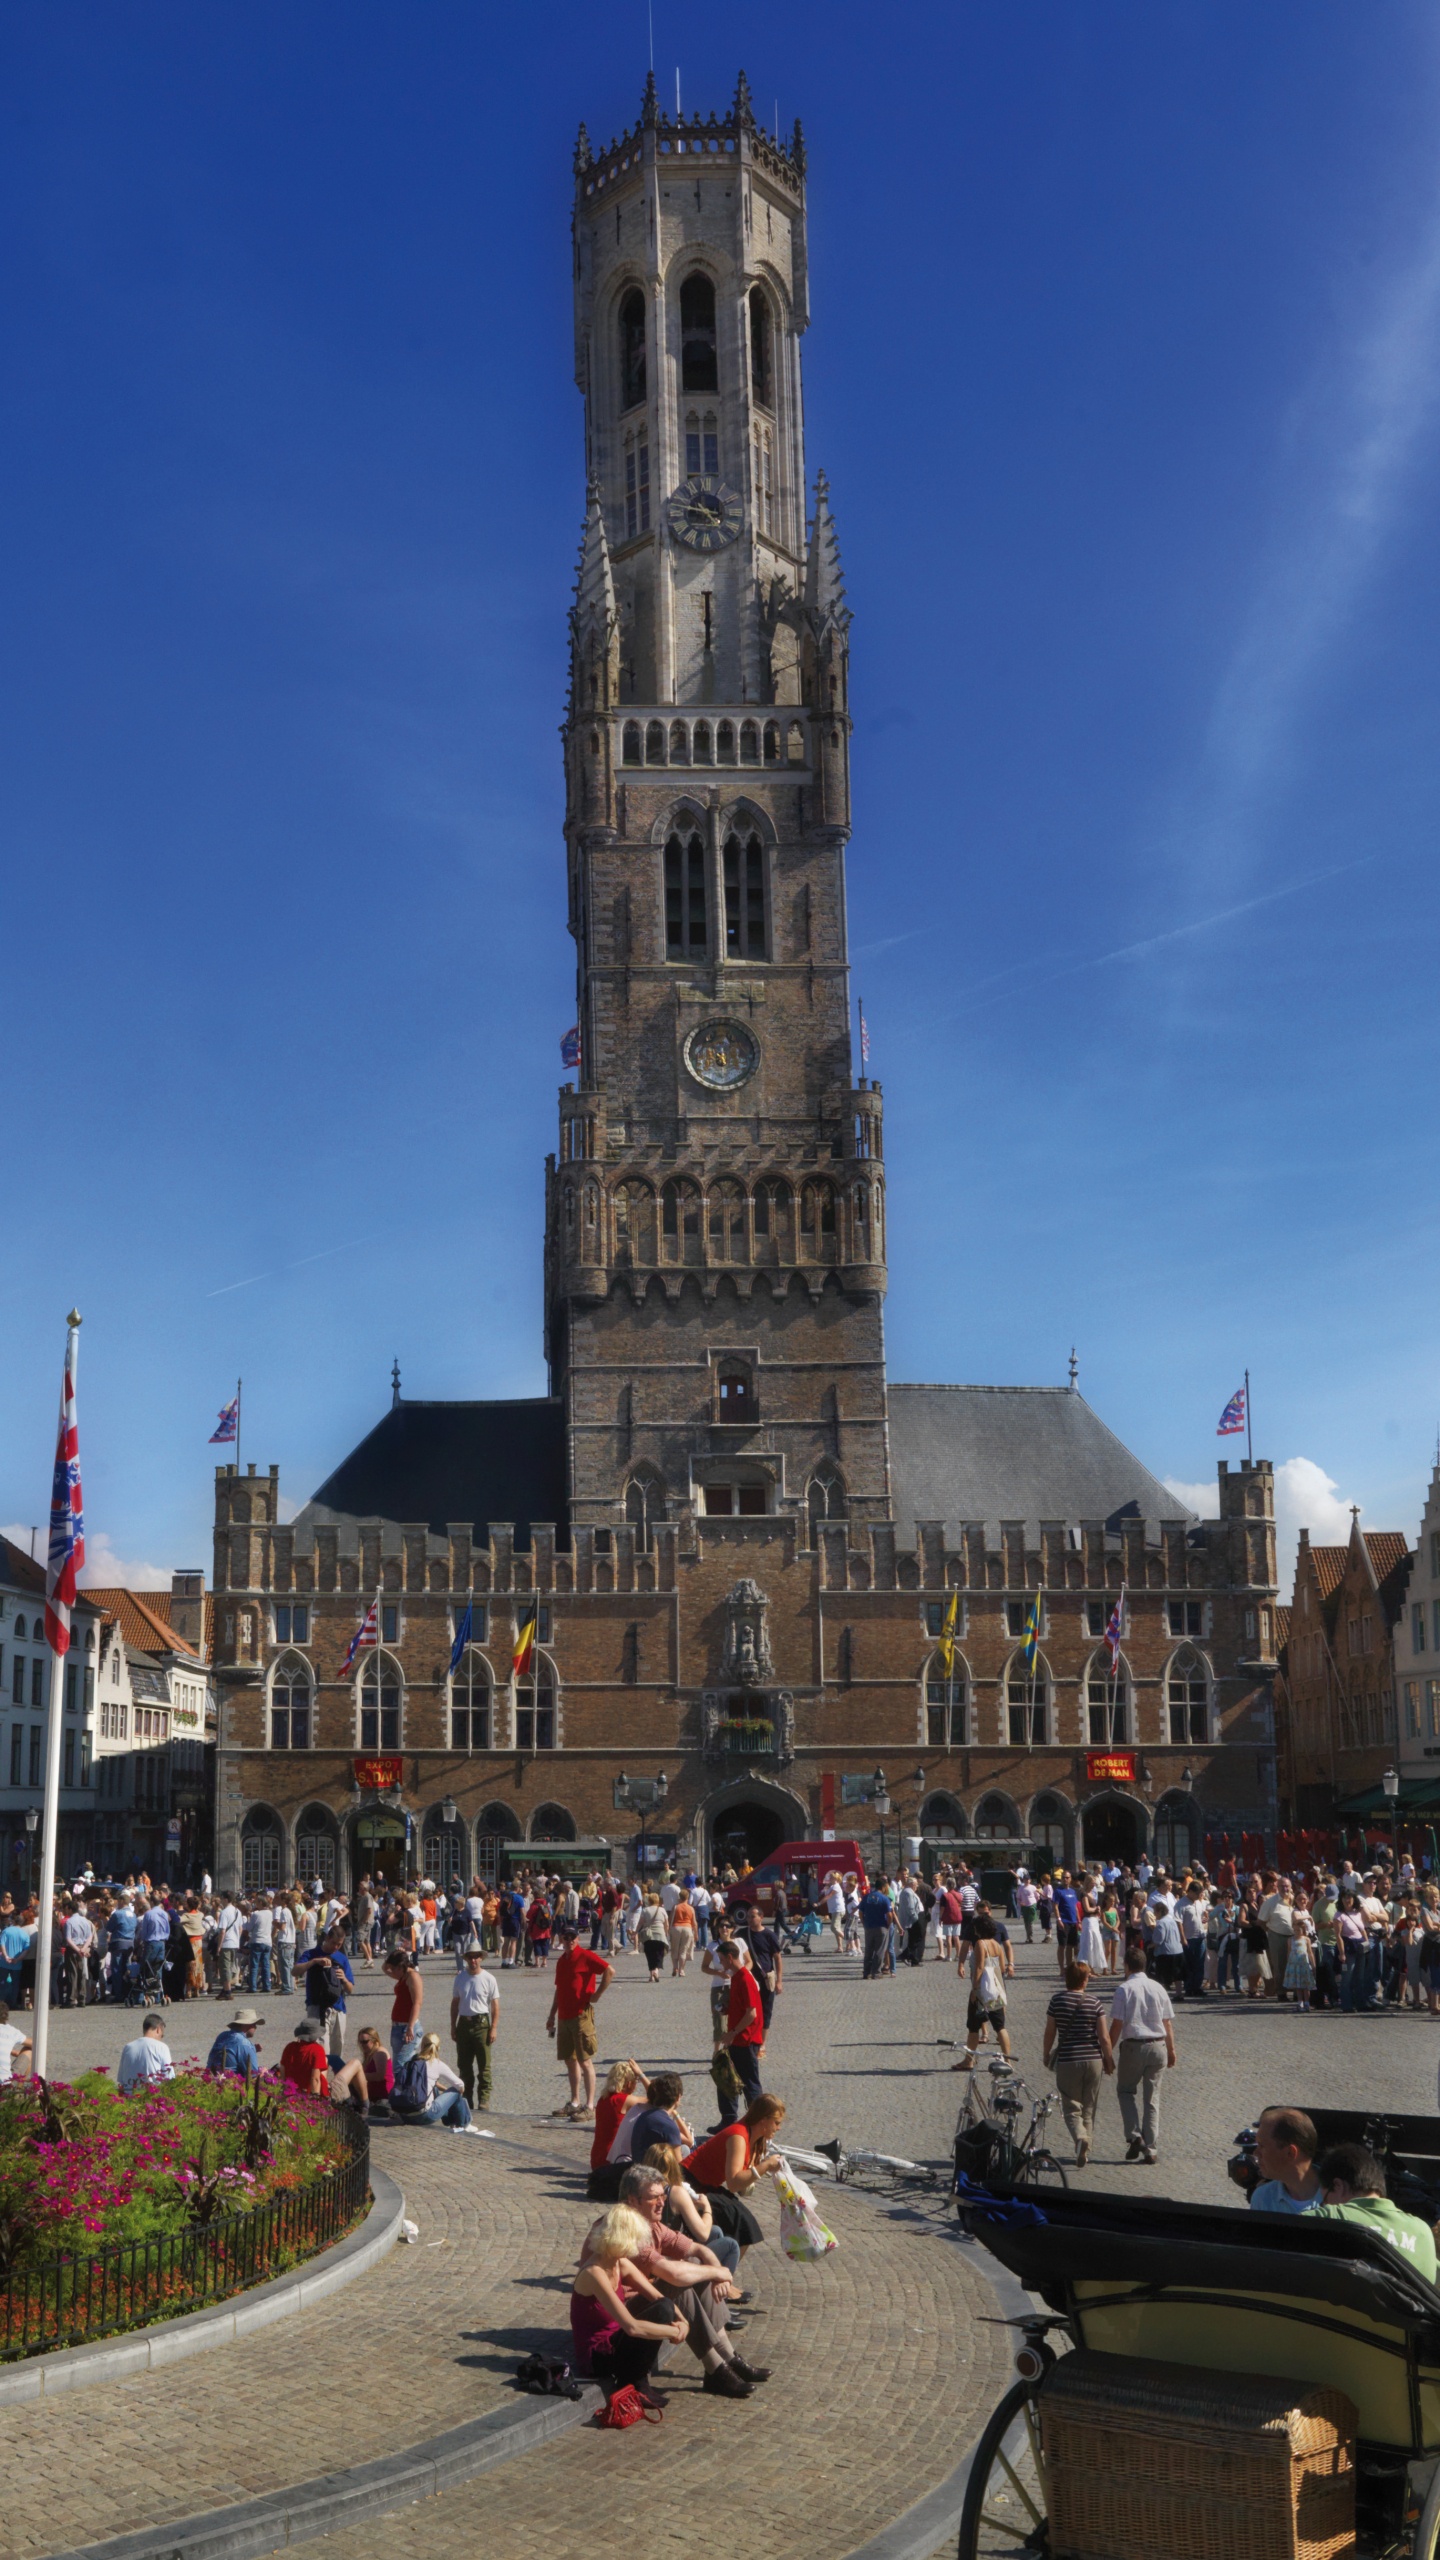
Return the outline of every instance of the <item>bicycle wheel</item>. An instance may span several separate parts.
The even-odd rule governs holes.
[[[1021,2155],[1014,2174],[1015,2186],[1057,2186],[1068,2191],[1068,2170],[1049,2149],[1042,2149]]]
[[[959,2528],[957,2560],[1047,2560],[1050,2551],[1045,2484],[1034,2383],[1017,2381],[994,2410],[972,2454]]]

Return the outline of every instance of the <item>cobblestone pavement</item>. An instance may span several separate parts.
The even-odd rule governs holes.
[[[496,2404],[520,2353],[563,2330],[567,2279],[588,2214],[576,2182],[587,2139],[548,2120],[565,2087],[542,2028],[552,1986],[545,1974],[503,1974],[493,2147],[439,2133],[375,2129],[376,2160],[400,2179],[422,2234],[332,2303],[271,2333],[157,2375],[7,2416],[0,2475],[9,2550],[36,2554],[237,2499],[414,2441]],[[334,2540],[334,2560],[400,2550],[477,2516],[507,2520],[502,2549],[544,2557],[614,2503],[656,2493],[646,2513],[659,2539],[693,2536],[693,2496],[719,2492],[727,2523],[781,2528],[795,2560],[851,2548],[947,2470],[1004,2380],[1004,2333],[973,2325],[987,2304],[968,2248],[860,2197],[826,2197],[843,2249],[819,2269],[794,2269],[767,2247],[756,2275],[765,2313],[746,2333],[747,2348],[777,2366],[777,2380],[741,2408],[712,2404],[678,2373],[668,2421],[644,2439],[666,2449],[663,2488],[654,2451],[585,2430],[440,2502]],[[1160,2168],[1126,2168],[1113,2090],[1103,2095],[1096,2156],[1082,2183],[1233,2202],[1223,2171],[1233,2133],[1268,2100],[1435,2109],[1440,2026],[1421,2015],[1351,2018],[1214,1999],[1178,2013],[1179,2068],[1166,2079]],[[763,2074],[789,2103],[788,2135],[804,2145],[834,2137],[937,2161],[947,2156],[963,2082],[952,2075],[964,2005],[953,1970],[935,1962],[870,1984],[836,1956],[791,1959]],[[697,1972],[652,1986],[629,1955],[598,2010],[603,2062],[625,2052],[682,2070],[692,2122],[709,2125],[707,1981]],[[1009,2007],[1017,2061],[1037,2090],[1045,2004],[1058,1978],[1052,1955],[1020,1944]],[[115,2057],[135,2017],[104,2008],[55,2015],[51,2067],[61,2076]],[[171,2049],[202,2054],[227,2010],[211,2001],[170,2012]],[[300,2011],[274,1995],[259,1998],[266,2056],[275,2056]],[[390,1988],[362,1975],[354,2023],[384,2023]],[[444,2030],[450,1965],[428,1961],[427,2014]]]

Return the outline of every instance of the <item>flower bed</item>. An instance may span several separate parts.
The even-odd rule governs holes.
[[[248,2084],[191,2069],[143,2094],[121,2097],[103,2073],[89,2073],[71,2087],[22,2082],[0,2090],[0,2358],[42,2352],[190,2309],[276,2275],[339,2238],[365,2206],[369,2144],[359,2120],[265,2081]]]

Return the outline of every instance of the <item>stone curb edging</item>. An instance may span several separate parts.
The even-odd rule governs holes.
[[[231,2343],[313,2305],[369,2270],[396,2242],[404,2212],[404,2196],[396,2180],[372,2165],[369,2174],[372,2203],[364,2222],[347,2237],[302,2266],[224,2302],[140,2330],[0,2367],[0,2409],[54,2397],[158,2368]]]

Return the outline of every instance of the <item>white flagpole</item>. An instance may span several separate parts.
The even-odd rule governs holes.
[[[64,1650],[52,1645],[50,1691],[46,1727],[45,1783],[43,1800],[41,1866],[34,1991],[32,2072],[37,2079],[48,2077],[48,2031],[51,2000],[51,1973],[59,1797],[61,1733],[63,1729],[63,1684],[69,1640],[68,1622]],[[72,1309],[68,1323],[65,1380],[73,1400],[77,1367],[79,1314]],[[66,1396],[62,1386],[61,1434],[57,1443],[57,1465],[67,1431]],[[51,1625],[57,1621],[46,1606]]]

